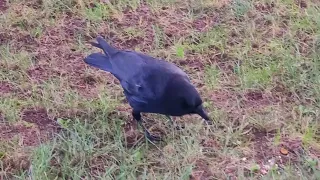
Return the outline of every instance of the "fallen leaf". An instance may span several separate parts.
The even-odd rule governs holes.
[[[288,150],[282,147],[280,150],[280,153],[284,155],[287,155],[289,153]]]

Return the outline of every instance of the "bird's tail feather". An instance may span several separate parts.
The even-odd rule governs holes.
[[[91,41],[91,45],[96,47],[102,49],[106,55],[110,56],[118,52],[118,50],[113,47],[106,42],[101,36],[99,36],[96,38],[98,43],[92,42]]]
[[[112,65],[110,61],[110,58],[100,53],[92,53],[84,59],[85,63],[86,63],[92,66],[102,70],[107,71],[112,73]]]

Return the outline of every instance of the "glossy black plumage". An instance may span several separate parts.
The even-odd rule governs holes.
[[[97,43],[92,43],[92,45],[103,50],[105,54],[99,53],[93,53],[86,57],[84,61],[91,66],[98,68],[111,73],[119,80],[124,91],[124,93],[130,105],[133,109],[132,116],[142,125],[140,112],[149,113],[156,113],[168,116],[182,116],[188,114],[198,114],[203,118],[208,121],[209,119],[202,106],[202,101],[199,94],[195,88],[191,83],[186,73],[172,63],[133,51],[119,50],[111,46],[101,37],[97,37]],[[147,130],[145,130],[150,139],[154,139]]]

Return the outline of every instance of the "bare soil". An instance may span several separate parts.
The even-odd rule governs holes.
[[[0,95],[2,95],[9,94],[12,90],[13,89],[12,85],[7,82],[0,82]]]
[[[6,4],[6,0],[0,0],[0,15],[1,13],[1,12],[5,11],[7,8]]]
[[[17,137],[21,146],[36,146],[48,140],[53,137],[54,133],[56,133],[60,130],[59,126],[53,119],[49,118],[45,110],[46,109],[27,109],[22,112],[22,121],[14,124],[10,123],[4,123],[0,124],[0,128],[1,132],[0,140],[10,141]],[[26,125],[24,122],[31,123]]]

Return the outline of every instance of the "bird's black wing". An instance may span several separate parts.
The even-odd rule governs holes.
[[[134,107],[147,107],[152,102],[154,102],[161,98],[167,83],[171,80],[173,76],[181,76],[189,80],[186,74],[182,70],[171,63],[140,53],[132,51],[126,51],[118,50],[109,45],[105,40],[100,37],[97,38],[98,43],[92,43],[93,46],[103,49],[106,54],[94,53],[88,56],[85,60],[86,63],[103,70],[110,72],[119,80],[130,103]]]
[[[155,103],[161,99],[165,90],[166,86],[171,79],[175,76],[181,76],[185,78],[189,81],[188,77],[182,70],[171,63],[158,59],[139,53],[131,51],[122,51],[114,56],[111,61],[114,72],[122,79],[120,81],[128,100],[133,107],[146,108],[153,108],[149,107],[150,103]],[[152,109],[149,111],[157,111]]]

